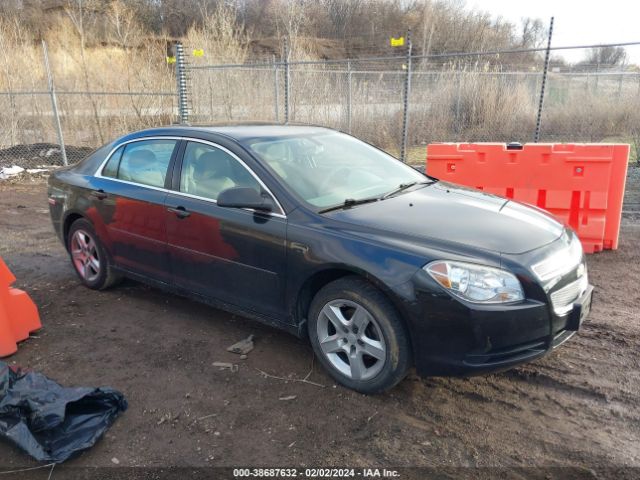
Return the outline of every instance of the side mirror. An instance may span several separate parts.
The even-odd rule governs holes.
[[[261,194],[254,189],[249,187],[233,187],[222,191],[218,196],[217,201],[217,205],[221,207],[234,208],[248,208],[260,211],[269,212],[273,210],[273,203],[268,194]]]

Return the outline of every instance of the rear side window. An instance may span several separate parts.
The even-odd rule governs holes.
[[[102,176],[113,178],[117,178],[117,174],[120,161],[123,152],[125,147],[122,146],[116,150],[112,155],[107,163],[103,169]]]
[[[103,170],[103,175],[131,182],[160,188],[164,187],[170,161],[177,144],[177,140],[168,140],[159,139],[134,142],[127,144],[116,151]]]

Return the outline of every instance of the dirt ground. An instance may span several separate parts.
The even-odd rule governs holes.
[[[131,281],[106,292],[95,292],[81,286],[50,224],[43,180],[16,184],[0,183],[0,254],[39,306],[44,329],[20,345],[19,352],[6,361],[42,372],[64,385],[111,386],[126,394],[130,407],[95,447],[67,464],[76,467],[115,467],[116,458],[120,467],[293,466],[393,466],[526,468],[513,478],[531,478],[536,471],[525,467],[576,467],[571,471],[590,478],[607,478],[615,468],[617,478],[632,477],[640,471],[623,467],[640,467],[640,290],[640,223],[634,218],[624,220],[619,250],[588,256],[588,269],[596,291],[593,312],[581,331],[561,348],[542,359],[503,373],[466,379],[418,378],[414,373],[388,394],[367,397],[337,386],[312,360],[312,349],[304,342],[279,331]],[[6,443],[0,443],[0,471],[37,466],[30,458]],[[254,333],[256,346],[245,361],[226,351],[227,346]],[[234,362],[238,371],[219,370],[213,362]],[[568,478],[565,469],[539,478]],[[305,378],[322,386],[295,381]]]

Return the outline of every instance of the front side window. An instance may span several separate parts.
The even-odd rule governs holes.
[[[248,147],[270,167],[283,182],[305,201],[318,208],[324,208],[340,204],[348,199],[357,200],[383,195],[403,185],[425,182],[427,178],[413,169],[380,150],[350,136],[336,132],[323,132],[309,135],[294,135],[248,140]]]
[[[185,150],[180,182],[180,191],[185,193],[212,200],[217,200],[219,193],[226,189],[239,186],[254,188],[258,193],[262,190],[258,181],[232,156],[220,148],[197,142],[188,142]]]
[[[112,156],[103,170],[102,175],[136,183],[160,188],[164,187],[170,161],[178,140],[155,139],[129,143],[117,150]]]

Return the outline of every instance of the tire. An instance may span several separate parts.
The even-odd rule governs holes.
[[[315,296],[310,306],[308,322],[309,335],[313,349],[320,362],[335,380],[346,387],[367,394],[380,393],[393,387],[405,377],[411,365],[411,349],[408,335],[397,311],[386,296],[379,290],[364,279],[354,276],[348,276],[335,281],[322,288]]]
[[[114,271],[109,257],[105,249],[99,239],[91,223],[85,219],[78,219],[70,227],[67,239],[67,246],[73,268],[83,284],[88,287],[95,290],[103,290],[115,285],[123,278]]]

